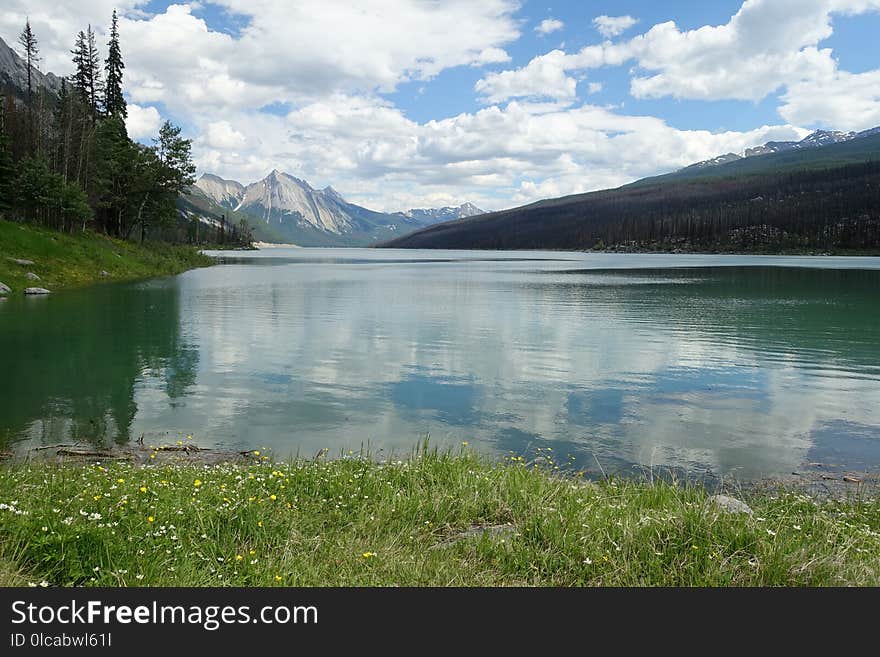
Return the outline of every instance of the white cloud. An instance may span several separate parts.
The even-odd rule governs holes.
[[[502,108],[495,106],[441,120],[420,123],[407,118],[400,110],[381,100],[339,95],[301,107],[284,116],[240,114],[228,119],[246,139],[247,151],[215,148],[200,140],[194,149],[201,169],[246,182],[261,178],[274,167],[284,169],[319,187],[330,184],[351,200],[375,209],[398,210],[440,202],[445,205],[469,200],[486,209],[497,209],[549,195],[573,193],[617,185],[732,150],[737,151],[765,141],[801,138],[806,131],[790,126],[768,126],[747,132],[681,131],[653,117],[625,116],[595,105],[575,108],[513,102]]]
[[[161,118],[160,114],[156,108],[151,106],[143,107],[133,103],[129,103],[127,108],[128,114],[126,121],[126,128],[130,138],[137,140],[143,140],[155,136],[158,132],[161,122]]]
[[[476,83],[475,90],[484,96],[486,101],[496,103],[512,98],[549,98],[571,102],[576,96],[577,81],[565,74],[565,60],[567,56],[562,50],[553,50],[547,54],[534,58],[523,68],[495,73],[490,73]]]
[[[481,51],[473,63],[473,65],[483,65],[497,63],[504,63],[509,62],[511,58],[506,51],[500,48],[490,47]]]
[[[557,19],[550,18],[542,20],[540,24],[534,28],[534,31],[541,35],[546,35],[564,28],[564,23]]]
[[[604,66],[616,66],[634,60],[631,94],[638,98],[672,98],[699,100],[737,99],[756,102],[781,89],[784,93],[780,114],[785,119],[806,124],[832,123],[843,130],[877,121],[877,96],[871,83],[876,79],[872,71],[856,75],[840,70],[831,50],[819,45],[832,34],[832,17],[836,14],[853,14],[880,10],[880,0],[747,0],[726,24],[682,31],[674,22],[661,23],[624,42],[589,45],[572,54],[558,50],[536,57],[521,69],[491,73],[475,86],[490,102],[502,102],[508,98],[542,96],[573,102],[577,73]],[[601,16],[595,22],[610,35],[614,20]]]
[[[234,150],[243,148],[247,142],[245,136],[237,130],[227,121],[216,121],[208,124],[200,138],[206,146],[213,149],[228,150]]]
[[[78,0],[74,2],[63,2],[44,0],[3,0],[0,16],[0,35],[13,48],[27,17],[38,40],[42,58],[40,69],[45,72],[50,71],[60,75],[70,73],[72,69],[70,50],[73,46],[76,34],[90,23],[98,35],[98,44],[101,51],[105,54],[106,40],[105,26],[109,25],[113,8],[122,13],[146,4],[146,0]]]
[[[213,30],[192,4],[174,5],[151,15],[138,0],[88,0],[68,4],[45,0],[5,0],[0,19],[4,37],[17,35],[26,13],[30,15],[47,61],[43,69],[68,74],[73,34],[90,22],[104,30],[114,5],[120,7],[126,90],[130,97],[128,129],[135,138],[155,135],[163,114],[188,127],[199,169],[248,182],[278,167],[320,186],[331,184],[350,199],[376,209],[393,209],[470,201],[490,210],[544,197],[612,186],[771,140],[796,139],[807,133],[802,126],[820,122],[845,130],[880,124],[880,72],[844,72],[822,41],[831,34],[833,15],[880,9],[880,0],[750,0],[725,24],[684,31],[673,23],[658,24],[633,38],[592,44],[572,53],[554,49],[515,69],[486,73],[474,88],[487,107],[437,120],[418,122],[382,96],[407,80],[428,86],[432,77],[453,66],[482,66],[511,61],[506,49],[520,34],[513,0],[422,2],[402,0],[366,0],[356,4],[309,0],[219,0],[216,4],[245,18],[241,32],[229,33]],[[590,95],[603,88],[585,77],[590,69],[632,64],[631,92],[636,96],[705,99],[737,98],[755,100],[780,90],[780,125],[725,133],[677,129],[660,119],[577,102],[578,83]],[[625,22],[599,22],[606,38],[620,35]],[[258,110],[267,105],[285,109],[283,117]]]
[[[838,70],[823,78],[800,81],[788,87],[787,91],[783,96],[779,114],[789,121],[806,125],[819,124],[833,128],[843,128],[849,130],[863,130],[880,125],[880,69],[869,72],[854,74]]]
[[[602,36],[606,38],[612,38],[619,35],[637,23],[639,20],[627,15],[613,17],[605,15],[597,16],[593,21],[593,25]]]

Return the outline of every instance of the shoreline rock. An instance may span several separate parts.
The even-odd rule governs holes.
[[[50,294],[50,291],[47,289],[39,287],[29,287],[24,290],[24,295],[45,295]]]

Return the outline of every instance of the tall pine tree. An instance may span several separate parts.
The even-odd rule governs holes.
[[[71,52],[76,70],[73,77],[73,82],[84,102],[89,108],[92,121],[96,121],[100,114],[103,89],[100,66],[100,58],[95,41],[95,35],[89,24],[86,32],[80,31],[77,36],[74,48]]]
[[[77,34],[74,48],[70,51],[73,56],[72,61],[75,67],[75,72],[72,80],[83,101],[88,102],[89,75],[88,58],[88,50],[85,33],[81,31]]]
[[[105,61],[105,69],[106,77],[104,99],[104,110],[108,116],[127,118],[127,108],[122,89],[123,71],[124,67],[119,42],[119,37],[117,25],[117,13],[115,9],[112,15],[110,38],[108,45],[108,55]]]
[[[34,148],[34,138],[35,130],[34,113],[35,109],[33,99],[33,71],[39,60],[39,51],[37,39],[32,30],[29,21],[27,17],[25,26],[19,37],[19,42],[22,47],[22,56],[25,61],[27,78],[27,102],[28,124],[28,147],[31,153]]]
[[[89,24],[86,34],[87,56],[86,60],[88,73],[88,88],[89,104],[93,118],[97,120],[101,112],[101,98],[103,90],[103,86],[101,76],[100,57],[95,40],[95,34]]]

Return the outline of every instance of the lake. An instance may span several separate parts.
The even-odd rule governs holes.
[[[83,440],[99,444],[145,438],[146,444],[191,439],[201,446],[272,449],[277,456],[311,455],[327,447],[330,457],[366,447],[379,456],[407,453],[427,435],[436,446],[458,448],[463,444],[492,456],[534,455],[550,448],[558,461],[589,472],[642,473],[645,468],[670,469],[692,476],[749,479],[787,474],[813,461],[875,472],[880,463],[880,258],[784,257],[272,248],[254,252],[221,252],[222,265],[144,282],[100,285],[39,298],[12,298],[0,303],[0,447],[20,451],[38,445]]]

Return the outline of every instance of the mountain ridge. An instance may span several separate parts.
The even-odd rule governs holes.
[[[880,129],[874,128],[859,137],[814,148],[792,149],[700,168],[688,167],[672,173],[642,179],[617,188],[537,201],[527,205],[427,227],[378,246],[400,248],[495,249],[586,249],[615,247],[624,250],[736,251],[743,252],[792,250],[833,249],[880,252]]]
[[[730,152],[683,167],[680,171],[695,168],[703,168],[717,166],[741,159],[795,150],[821,147],[867,137],[880,133],[880,126],[864,130],[844,132],[832,130],[815,130],[799,141],[769,141],[762,145],[747,148],[739,153]]]
[[[269,174],[260,180],[245,185],[237,181],[223,178],[213,173],[203,173],[193,186],[203,195],[221,208],[246,216],[252,220],[256,238],[269,242],[281,239],[306,246],[365,245],[393,237],[401,232],[420,228],[442,221],[484,213],[471,203],[441,208],[415,209],[393,213],[378,212],[347,201],[339,192],[329,185],[321,189],[313,188],[307,181],[274,168]]]

